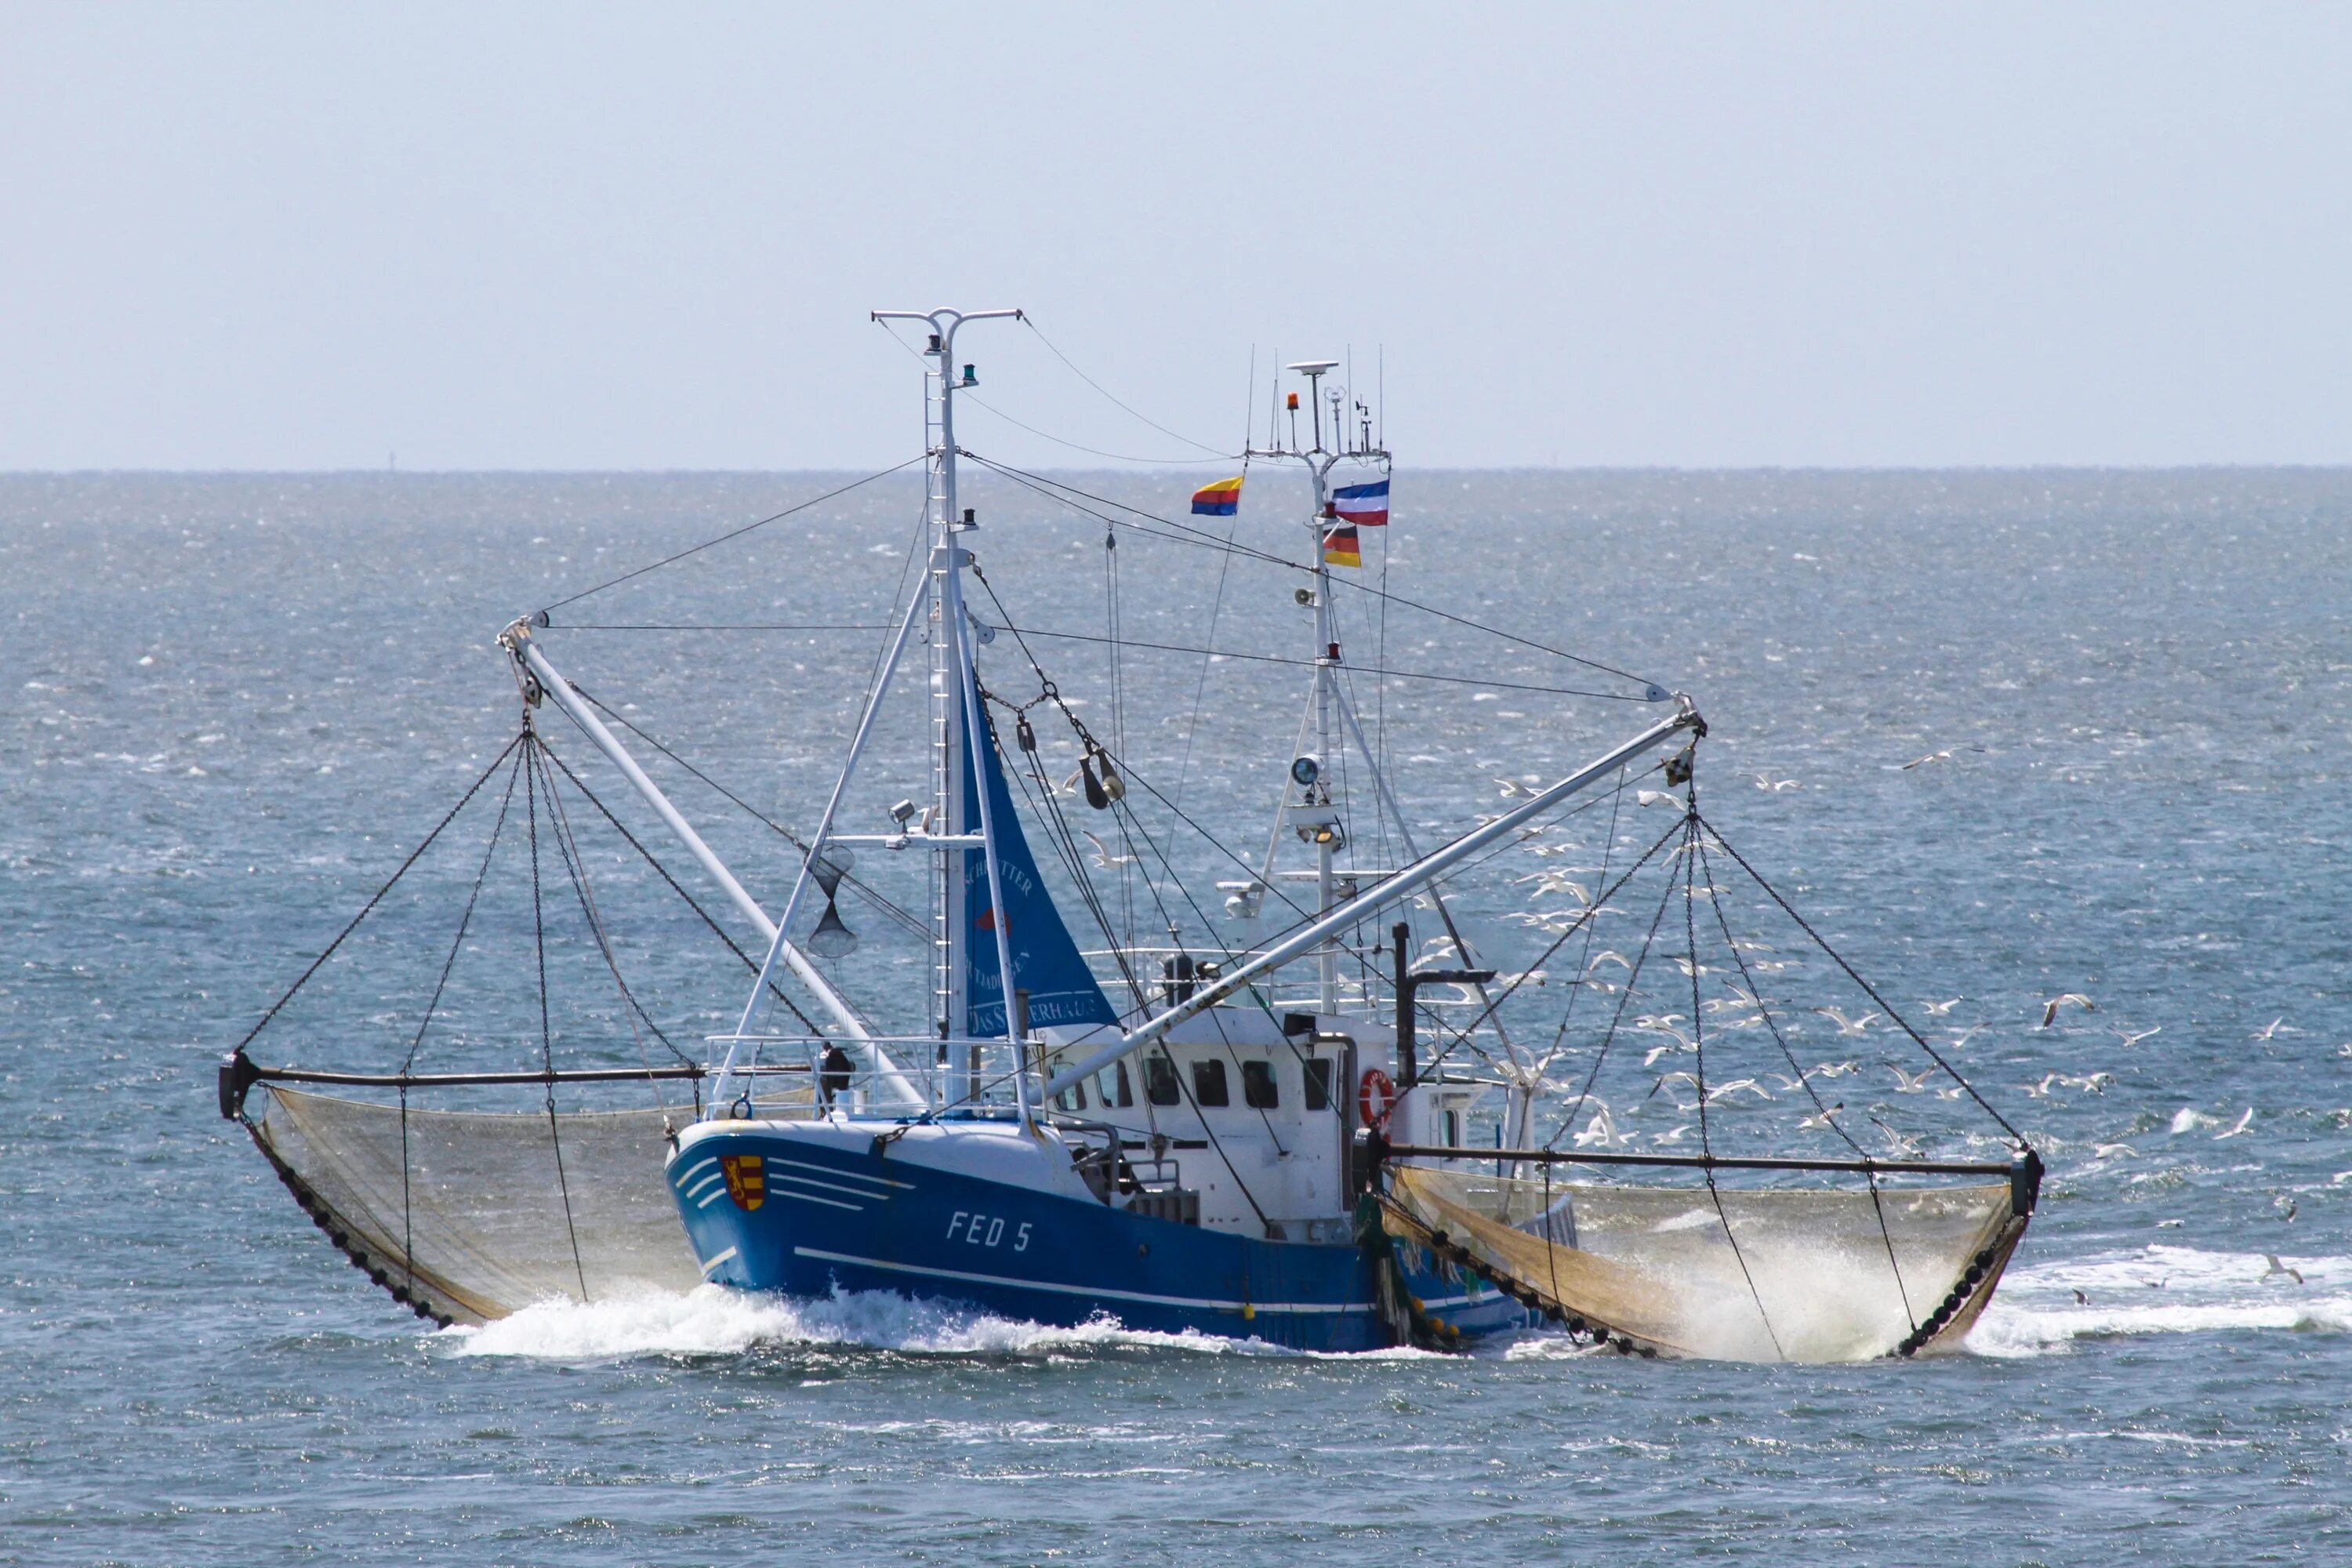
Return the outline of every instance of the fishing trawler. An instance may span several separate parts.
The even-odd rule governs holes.
[[[882,1291],[1039,1321],[1242,1337],[1316,1352],[1465,1343],[1547,1325],[1625,1352],[1772,1360],[1905,1355],[1956,1343],[1982,1310],[2034,1209],[2040,1163],[2011,1127],[2002,1160],[1867,1152],[1812,1090],[1788,1042],[1801,1028],[1751,972],[1727,921],[1713,964],[1696,914],[1723,920],[1714,868],[1733,864],[1790,908],[1697,811],[1694,768],[1706,724],[1690,698],[1646,681],[1620,695],[1655,714],[1555,781],[1515,787],[1504,808],[1440,843],[1420,843],[1349,690],[1333,575],[1361,561],[1360,529],[1386,526],[1390,458],[1360,395],[1330,387],[1339,361],[1299,361],[1249,462],[1298,475],[1294,595],[1310,626],[1297,742],[1267,762],[1264,849],[1214,882],[1225,929],[1171,918],[1165,942],[1109,918],[1069,817],[1083,804],[1172,898],[1178,878],[1134,810],[1137,767],[1085,721],[978,560],[979,518],[959,497],[959,334],[1020,311],[877,311],[919,332],[924,373],[927,549],[865,695],[845,756],[772,918],[648,775],[602,705],[554,665],[542,611],[501,635],[530,710],[551,700],[607,758],[766,942],[735,1027],[709,1040],[709,1061],[645,1072],[696,1079],[694,1114],[587,1127],[619,1151],[591,1177],[565,1175],[558,1068],[429,1081],[543,1083],[563,1231],[538,1224],[534,1268],[493,1289],[457,1278],[523,1226],[451,1220],[449,1243],[419,1265],[410,1097],[427,1079],[257,1068],[240,1048],[222,1075],[225,1115],[266,1082],[288,1125],[247,1121],[295,1194],[371,1275],[434,1316],[492,1316],[525,1289],[572,1295],[688,1279],[798,1297]],[[1502,1021],[1541,969],[1498,975],[1457,923],[1449,898],[1460,879],[1590,804],[1649,784],[1681,791],[1675,826],[1592,889],[1541,961],[1582,946],[1571,984],[1615,995],[1580,1091],[1546,1076],[1563,1055],[1523,1050]],[[919,867],[929,891],[922,1030],[885,1033],[826,964],[853,949],[835,898],[858,865]],[[1708,1079],[1708,1028],[1769,1033],[1843,1155],[1736,1155],[1713,1149],[1733,1082]],[[1700,1152],[1638,1146],[1592,1089],[1613,1044],[1646,1033],[1647,1058],[1690,1062],[1658,1078],[1689,1084]],[[1656,917],[1622,984],[1591,979],[1593,923],[1640,874],[1664,879]],[[920,705],[929,742],[921,781],[877,773],[870,742],[893,701]],[[329,1111],[303,1081],[398,1088],[400,1224],[390,1218],[389,1112]],[[651,1192],[682,1221],[691,1274],[647,1241]],[[1067,726],[1080,765],[1057,784],[1036,735],[1038,721]],[[446,1133],[511,1147],[538,1114]],[[1243,479],[1200,490],[1194,512],[1231,516]],[[579,1209],[606,1205],[618,1263],[590,1265],[604,1242]],[[1678,952],[1656,946],[1677,888],[1687,928]],[[1682,982],[1689,1012],[1630,1011]],[[1535,1141],[1535,1106],[1561,1100],[1560,1133]],[[452,1154],[445,1196],[480,1166]],[[787,984],[814,1004],[779,1026]],[[1824,943],[1837,973],[1895,1011]],[[1474,1117],[1491,1124],[1493,1146],[1470,1143]],[[1966,1087],[1927,1039],[1901,1032]],[[1082,948],[1071,910],[1102,939]]]

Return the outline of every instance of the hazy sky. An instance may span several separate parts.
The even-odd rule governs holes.
[[[1363,387],[1384,350],[1389,440],[1412,466],[2326,462],[2352,459],[2352,7],[2150,5],[1015,6],[0,6],[0,468],[587,468],[880,467],[921,447],[915,363],[866,318],[869,307],[1019,304],[1078,366],[1160,423],[1214,447],[1240,441],[1251,363],[1350,353]],[[998,407],[1069,441],[1148,458],[1197,454],[1104,402],[1021,327],[973,330],[963,346]],[[964,444],[1018,462],[1099,464],[973,410]]]

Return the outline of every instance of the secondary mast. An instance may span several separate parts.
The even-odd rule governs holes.
[[[1332,618],[1330,571],[1326,551],[1327,533],[1339,524],[1328,485],[1331,469],[1343,459],[1387,465],[1391,454],[1372,443],[1368,420],[1356,444],[1349,446],[1339,393],[1331,393],[1333,449],[1324,447],[1322,377],[1338,368],[1339,361],[1296,361],[1283,368],[1307,377],[1310,444],[1302,449],[1298,444],[1299,393],[1287,394],[1290,436],[1286,446],[1277,431],[1269,431],[1270,447],[1248,448],[1249,458],[1299,462],[1310,480],[1313,508],[1306,521],[1313,571],[1313,751],[1292,763],[1291,778],[1305,809],[1285,808],[1290,823],[1308,830],[1316,851],[1317,916],[1327,913],[1339,902],[1337,857],[1345,840],[1328,775],[1339,739],[1334,721],[1340,649]],[[1338,1013],[1340,946],[1337,936],[1323,943],[1318,953],[1319,1013]],[[1265,870],[1271,879],[1273,855]]]

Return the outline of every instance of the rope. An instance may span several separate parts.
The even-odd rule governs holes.
[[[530,855],[532,906],[544,1070],[549,1074],[545,1100],[560,1193],[583,1304],[589,1298],[578,1242],[561,1146],[560,1126],[555,1103],[543,909],[537,828],[536,768],[524,770]],[[537,743],[527,717],[521,740],[529,746]]]
[[[1710,898],[1726,946],[1740,973],[1746,990],[1800,1086],[1811,1099],[1822,1121],[1869,1166],[1871,1158],[1859,1142],[1833,1118],[1774,1020],[1730,931],[1712,873],[1710,858],[1703,838],[1698,844],[1698,865],[1709,886]],[[1865,1176],[1886,1255],[1910,1328],[1916,1332],[1918,1323],[1894,1247],[1874,1169],[1865,1169]]]
[[[301,974],[268,1009],[238,1043],[238,1051],[252,1042],[339,948],[463,809],[480,787],[524,739],[520,734],[502,749],[468,787],[458,801]]]
[[[1647,703],[1646,697],[1531,683],[1390,668],[1351,667],[1371,676],[1475,687],[1484,689],[1511,690],[1633,703]],[[1123,645],[1130,648],[1312,668],[1319,662],[1308,658],[1129,639]],[[1097,643],[1112,640],[1094,635],[1042,628],[1007,626],[1020,634],[1061,640]]]
[[[2030,1141],[1992,1106],[1931,1044],[1895,1012],[1891,1004],[1789,904],[1777,889],[1727,840],[1709,820],[1703,823],[1725,850],[1814,943],[1885,1013],[1887,1017],[1958,1084],[2021,1147],[2031,1150]]]
[[[584,858],[579,850],[552,770],[546,764],[550,754],[542,745],[537,752],[547,786],[551,820],[556,830],[559,853],[595,943],[615,985],[650,1086],[654,1089],[656,1107],[666,1114],[668,1109],[653,1069],[639,1025],[640,1020],[682,1065],[695,1064],[671,1041],[634,994],[622,975],[607,931],[590,889]]]
[[[1703,1157],[1713,1160],[1705,1073],[1705,1038],[1695,920],[1695,879],[1696,855],[1696,781],[1690,783],[1682,858],[1685,911],[1686,960],[1689,968],[1697,1110]],[[1703,1176],[1717,1216],[1777,1357],[1785,1362],[1788,1356],[1777,1335],[1727,1215],[1712,1164],[1703,1168]]]
[[[560,757],[541,747],[543,752],[611,825],[753,974],[758,973],[761,965],[742,949],[720,923],[682,887],[666,867],[647,849]],[[823,1033],[772,979],[769,987],[772,993],[812,1035]]]
[[[1234,456],[1185,436],[1154,421],[1118,397],[1088,375],[1073,362],[1037,328],[1034,320],[1024,314],[1021,319],[1053,355],[1082,381],[1110,402],[1142,423],[1160,432],[1221,460],[1229,459]]]
[[[803,853],[807,852],[807,843],[789,828],[762,813],[680,754],[574,682],[572,689],[614,722],[621,726]],[[850,873],[843,879],[882,911],[915,934],[929,939],[929,926]]]
[[[462,946],[506,821],[522,763],[519,755],[509,772],[509,784],[450,948],[427,1005],[399,1070],[404,1079],[409,1074],[438,1005]],[[408,1088],[404,1081],[398,1089],[402,1147],[403,1217],[403,1261],[405,1287],[414,1289],[412,1188]]]
[[[771,515],[696,544],[645,566],[639,567],[548,605],[539,613],[541,617],[551,616],[552,611],[614,586],[646,574],[856,489],[929,458],[927,452]],[[551,622],[541,618],[542,626],[551,626]]]

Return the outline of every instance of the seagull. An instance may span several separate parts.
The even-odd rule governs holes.
[[[1590,907],[1592,901],[1591,891],[1585,885],[1570,879],[1564,872],[1542,870],[1516,879],[1522,883],[1533,881],[1537,885],[1529,895],[1531,899],[1566,894],[1574,898],[1580,905]]]
[[[1706,1094],[1706,1102],[1710,1104],[1733,1093],[1744,1090],[1754,1093],[1760,1099],[1768,1100],[1777,1098],[1759,1086],[1755,1079],[1748,1078],[1717,1086]]]
[[[2105,1072],[2096,1072],[2084,1077],[2074,1077],[2061,1076],[2058,1080],[2063,1085],[2096,1093],[2104,1093],[2105,1087],[2113,1081],[2113,1075]]]
[[[2275,1253],[2265,1253],[2268,1267],[2262,1278],[2266,1280],[2274,1277],[2284,1276],[2291,1277],[2298,1286],[2305,1283],[2304,1278],[2298,1269],[2284,1264]]]
[[[2179,1228],[2184,1226],[2185,1221],[2179,1218],[2173,1218],[2158,1222],[2158,1228]]]
[[[2059,1077],[2053,1070],[2037,1083],[2021,1086],[2030,1098],[2038,1099],[2048,1097],[2051,1091],[2051,1084]]]
[[[1858,1063],[1851,1059],[1837,1063],[1825,1062],[1818,1063],[1803,1076],[1810,1078],[1818,1076],[1826,1079],[1833,1079],[1858,1070]]]
[[[1902,1134],[1874,1115],[1869,1118],[1885,1136],[1891,1152],[1898,1158],[1909,1159],[1918,1155],[1920,1149],[1917,1140]]]
[[[1581,1147],[1596,1143],[1605,1147],[1612,1147],[1624,1141],[1619,1133],[1608,1109],[1604,1106],[1596,1111],[1585,1130],[1573,1135],[1575,1145]]]
[[[1905,1072],[1901,1068],[1892,1063],[1885,1063],[1886,1068],[1897,1078],[1899,1087],[1896,1092],[1903,1093],[1922,1092],[1926,1088],[1927,1080],[1941,1070],[1939,1067],[1932,1066],[1915,1075]]]
[[[2250,1106],[2242,1115],[2238,1121],[2227,1131],[2215,1135],[2214,1141],[2221,1141],[2237,1136],[2248,1131],[2254,1115],[2253,1110]]]
[[[1586,965],[1588,973],[1604,963],[1612,962],[1630,971],[1634,967],[1624,955],[1613,950],[1602,950],[1591,957]]]
[[[2070,1004],[2078,1005],[2086,1011],[2097,1011],[2095,1005],[2087,995],[2077,993],[2068,993],[2046,1002],[2042,1022],[2036,1027],[2045,1029],[2052,1026],[2060,1008]]]
[[[2275,1201],[2283,1210],[2280,1216],[2283,1223],[2292,1222],[2295,1217],[2298,1211],[2298,1201],[2291,1196],[2286,1196]]]
[[[1771,1074],[1785,1092],[1792,1092],[1801,1089],[1804,1083],[1803,1076],[1792,1077],[1789,1074],[1777,1072]]]
[[[1637,792],[1637,806],[1647,807],[1663,805],[1680,807],[1685,804],[1681,798],[1668,792],[1643,789]]]
[[[2161,1033],[2162,1025],[2149,1029],[2141,1031],[2114,1030],[2123,1047],[2128,1047],[2147,1038]]]
[[[2086,1306],[2090,1304],[2090,1299],[2080,1288],[2074,1288],[2072,1292],[2077,1304]]]
[[[1935,762],[1951,760],[1953,753],[1949,748],[1927,754],[1902,764],[1901,771],[1909,771]]]
[[[1794,778],[1772,779],[1769,773],[1760,773],[1754,775],[1755,786],[1760,790],[1775,792],[1800,787],[1799,781]]]
[[[1695,1089],[1700,1086],[1698,1080],[1693,1073],[1684,1070],[1676,1070],[1661,1076],[1654,1086],[1651,1098],[1654,1098],[1670,1081],[1680,1081],[1689,1083]]]
[[[1663,1045],[1654,1047],[1645,1054],[1643,1064],[1645,1068],[1654,1066],[1662,1058],[1671,1054],[1679,1047],[1674,1045]]]
[[[1094,846],[1094,864],[1098,868],[1112,868],[1130,863],[1135,858],[1131,855],[1113,855],[1101,838],[1090,830],[1082,830],[1081,834]]]
[[[1921,1005],[1925,1016],[1930,1017],[1941,1017],[1948,1015],[1951,1010],[1963,998],[1957,997],[1941,1003],[1927,1002]]]
[[[1799,1124],[1800,1130],[1821,1129],[1834,1130],[1833,1117],[1843,1110],[1842,1100],[1822,1110],[1815,1115],[1802,1119]]]
[[[1498,777],[1493,781],[1498,787],[1502,798],[1513,798],[1532,795],[1535,792],[1517,780]]]
[[[1653,1143],[1661,1145],[1679,1142],[1685,1134],[1691,1130],[1690,1124],[1682,1124],[1665,1132],[1654,1135]]]
[[[1841,1009],[1831,1007],[1815,1007],[1813,1011],[1828,1017],[1838,1024],[1840,1036],[1862,1036],[1869,1023],[1880,1015],[1874,1011],[1864,1014],[1860,1018],[1851,1018]]]
[[[2137,1151],[2128,1144],[2116,1142],[2095,1144],[2093,1153],[2095,1160],[2105,1160],[2124,1156],[2137,1156]]]
[[[2300,1030],[2284,1025],[2284,1016],[2275,1018],[2267,1026],[2254,1032],[2251,1037],[2256,1041],[2269,1042],[2279,1033],[2300,1033]]]

